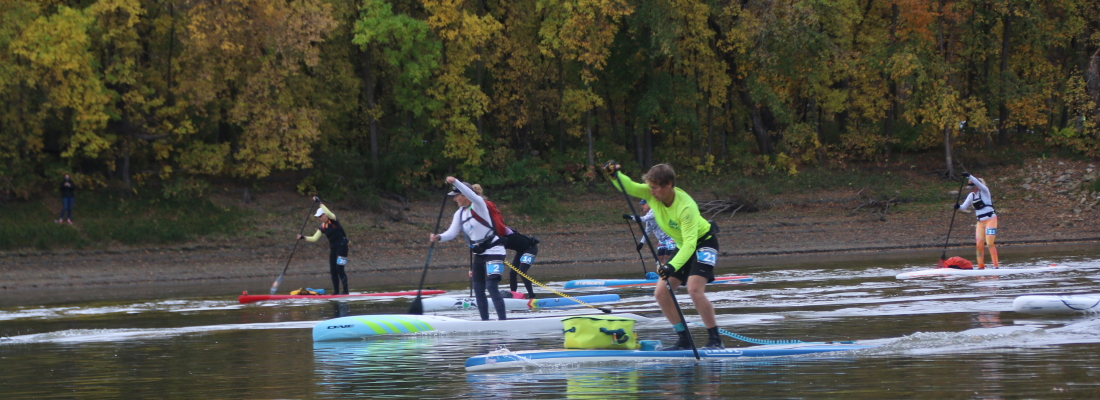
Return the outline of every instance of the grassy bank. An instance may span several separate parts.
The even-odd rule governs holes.
[[[82,192],[76,201],[73,225],[55,223],[61,200],[55,198],[23,203],[6,203],[0,213],[0,221],[6,229],[0,231],[0,251],[28,249],[101,248],[113,245],[133,246],[178,244],[205,239],[214,239],[253,243],[290,242],[301,226],[302,217],[313,208],[307,196],[296,193],[292,185],[266,187],[253,186],[253,195],[262,200],[245,204],[224,193],[236,193],[238,189],[229,187],[211,191],[222,196],[190,200],[167,200],[156,195],[128,196],[105,192]],[[697,202],[734,199],[765,212],[774,205],[853,201],[855,205],[872,200],[900,200],[891,205],[890,212],[917,211],[955,199],[946,193],[958,189],[959,182],[945,180],[930,167],[901,162],[889,164],[805,169],[794,175],[774,172],[745,177],[738,174],[717,177],[680,170],[677,185],[691,193]],[[604,209],[610,207],[622,212],[622,196],[601,176],[596,181],[526,186],[486,186],[486,194],[505,210],[507,220],[524,229],[548,231],[607,225],[609,221]],[[346,228],[357,238],[374,237],[385,232],[401,235],[416,235],[431,227],[392,222],[354,200],[322,195],[333,200],[334,212],[350,221]],[[429,208],[433,222],[442,188],[432,191],[424,190],[413,195],[412,202],[432,204]],[[640,171],[627,171],[632,178],[640,180]],[[1016,168],[1011,165],[1000,165],[989,169]],[[314,223],[310,222],[306,234],[311,233]],[[453,203],[447,201],[447,210],[453,210]],[[737,214],[740,219],[748,209]]]
[[[59,199],[22,203],[7,203],[0,215],[0,225],[5,226],[0,232],[0,251],[31,248],[42,250],[64,248],[85,248],[104,247],[112,244],[135,245],[179,243],[206,236],[236,234],[243,210],[219,206],[206,199],[182,200],[170,200],[102,193],[84,192],[74,202],[73,225],[56,223],[61,206]]]

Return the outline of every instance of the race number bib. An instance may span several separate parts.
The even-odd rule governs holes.
[[[336,264],[339,265],[343,266],[347,264],[347,259],[346,257],[338,256],[337,255]]]
[[[987,228],[986,231],[986,235],[989,236],[995,236],[997,233],[997,228]]]
[[[705,247],[700,249],[696,253],[696,257],[698,262],[706,265],[715,266],[717,259],[717,252],[714,248]]]
[[[494,261],[487,261],[486,266],[486,275],[502,275],[504,268],[503,261],[496,260]]]
[[[533,264],[534,262],[535,257],[534,255],[526,253],[522,255],[520,259],[520,263],[527,264]]]

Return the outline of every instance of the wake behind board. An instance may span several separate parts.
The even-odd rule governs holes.
[[[485,371],[521,368],[529,366],[544,366],[548,365],[605,362],[638,362],[695,360],[694,353],[690,350],[661,351],[657,350],[588,350],[561,349],[551,350],[519,351],[515,352],[499,351],[467,359],[465,366],[466,371]],[[857,350],[876,347],[868,345],[810,343],[800,344],[754,346],[750,347],[709,350],[699,349],[699,354],[702,359],[731,359],[747,357],[774,357]]]
[[[299,299],[328,299],[349,298],[372,297],[384,297],[415,296],[418,291],[412,291],[391,292],[371,293],[362,293],[342,295],[249,295],[245,292],[237,298],[241,304],[261,301]],[[423,290],[421,295],[432,295],[445,293],[445,290]]]
[[[1034,314],[1067,314],[1091,312],[1100,312],[1100,294],[1094,295],[1032,295],[1020,296],[1015,299],[1013,303],[1014,311],[1021,313]]]
[[[438,331],[457,332],[485,332],[500,331],[523,332],[561,332],[563,319],[571,316],[562,316],[483,321],[473,321],[441,316],[423,315],[363,315],[337,318],[321,322],[315,325],[312,333],[314,341],[355,340],[384,335]],[[651,320],[637,314],[615,314],[620,317],[629,318],[639,322]]]
[[[620,297],[616,294],[602,294],[596,295],[573,296],[573,299],[565,298],[522,299],[508,298],[503,298],[507,311],[531,311],[547,308],[576,306],[583,305],[576,300],[588,303],[602,303],[619,301]],[[423,308],[424,312],[434,312],[454,310],[476,310],[476,299],[472,298],[437,297],[422,299]]]
[[[576,280],[568,281],[564,286],[565,289],[572,289],[592,287],[603,287],[612,288],[642,286],[652,286],[657,284],[660,280],[652,279],[585,279],[581,280]],[[753,278],[746,276],[723,276],[715,278],[715,281],[710,284],[736,283],[753,281]]]
[[[1034,268],[1003,268],[993,269],[988,267],[985,269],[974,269],[968,270],[948,268],[938,268],[907,272],[896,275],[896,279],[907,279],[931,277],[954,277],[977,276],[1002,276],[1016,274],[1041,273],[1053,272],[1067,269],[1070,267],[1051,264],[1050,266]]]

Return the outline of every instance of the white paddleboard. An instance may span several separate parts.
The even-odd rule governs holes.
[[[562,316],[482,321],[473,321],[441,316],[423,315],[362,315],[336,318],[318,323],[313,328],[313,341],[351,340],[367,338],[375,336],[436,331],[459,332],[484,332],[501,331],[524,332],[561,332],[563,326],[561,320],[572,316]],[[625,313],[614,316],[633,319],[639,322],[647,322],[651,319],[634,314]]]
[[[1000,276],[1016,274],[1028,274],[1053,272],[1067,269],[1070,267],[1050,264],[1050,266],[1034,268],[998,268],[974,269],[968,270],[948,268],[938,268],[907,272],[896,275],[896,279],[907,279],[931,277],[956,277],[979,276]]]
[[[1068,314],[1090,312],[1100,312],[1100,294],[1095,294],[1091,295],[1032,295],[1020,296],[1015,299],[1013,303],[1014,311],[1021,313],[1034,314]]]

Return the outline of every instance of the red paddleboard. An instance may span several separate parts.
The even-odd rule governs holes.
[[[248,295],[245,290],[238,298],[241,304],[261,301],[299,299],[329,299],[351,297],[375,297],[398,296],[415,296],[417,291],[388,292],[378,293],[367,293],[340,295]],[[445,290],[423,290],[420,294],[427,295],[444,294]]]

